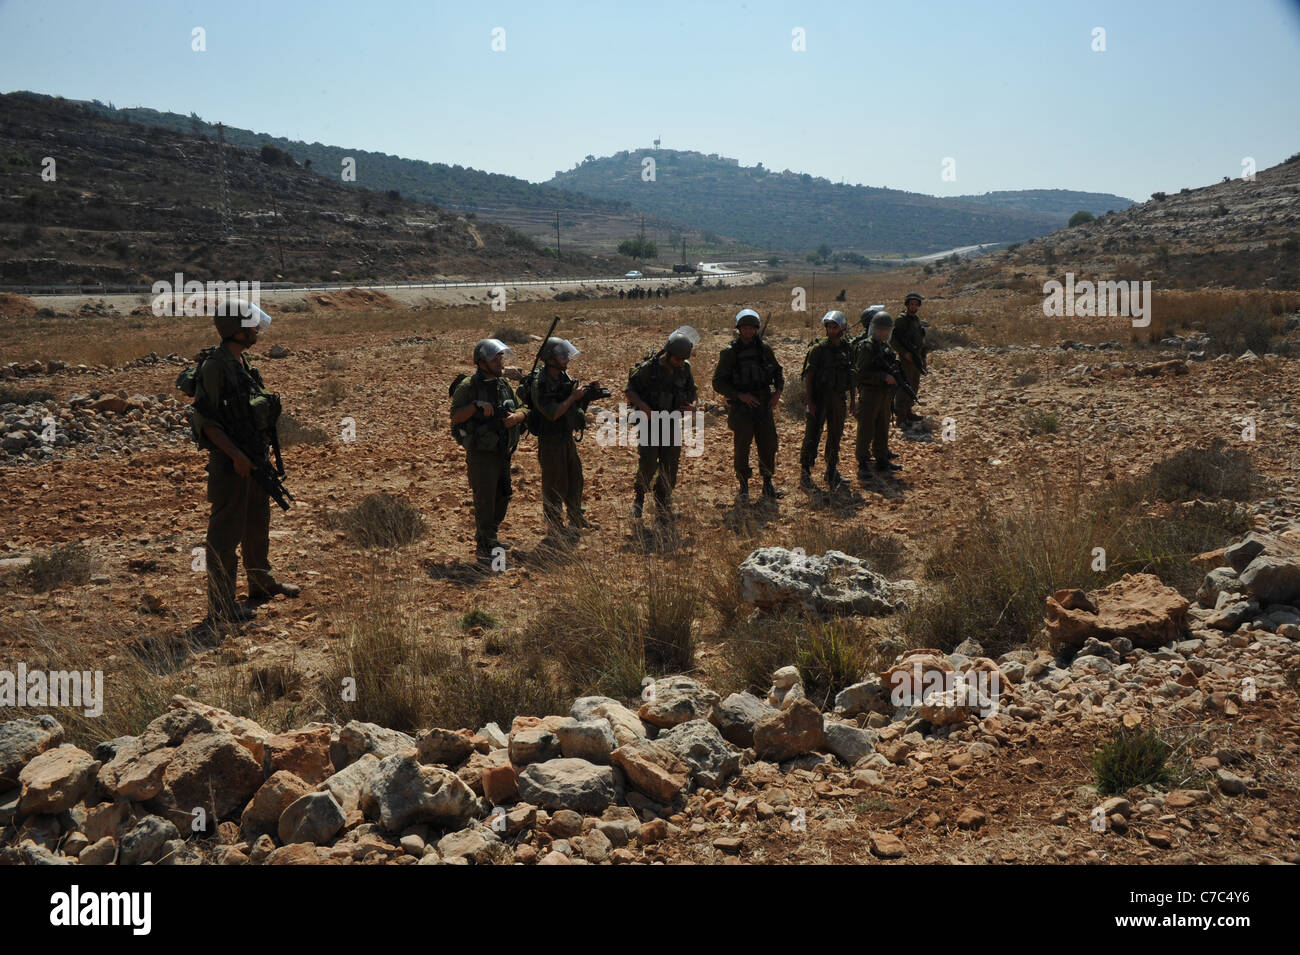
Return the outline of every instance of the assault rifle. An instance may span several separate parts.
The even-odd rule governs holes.
[[[919,403],[920,400],[916,392],[910,385],[903,374],[901,361],[895,360],[891,365],[887,366],[887,371],[895,380],[896,386],[902,390],[911,398],[913,402]]]

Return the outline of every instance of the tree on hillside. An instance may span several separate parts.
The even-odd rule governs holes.
[[[1071,227],[1090,222],[1095,221],[1095,217],[1089,212],[1085,210],[1080,210],[1073,214],[1068,221],[1068,226]]]
[[[818,248],[816,252],[808,255],[806,260],[810,263],[818,265],[826,264],[830,259],[832,255],[832,250],[828,244],[822,243]]]
[[[651,259],[657,257],[657,248],[654,242],[639,236],[620,243],[618,247],[618,253],[636,259]]]

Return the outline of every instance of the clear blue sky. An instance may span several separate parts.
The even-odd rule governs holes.
[[[1261,170],[1300,150],[1300,0],[1069,2],[757,2],[415,2],[411,0],[224,0],[220,2],[145,0],[0,0],[0,92],[19,89],[180,112],[276,135],[481,168],[541,182],[585,157],[647,147],[660,134],[665,147],[698,150],[845,181],[943,195],[1026,188],[1068,188],[1117,193],[1136,199],[1241,174],[1242,157],[1253,156]],[[191,51],[192,28],[205,28],[207,52]],[[941,180],[943,158],[956,159],[956,181]],[[1106,52],[1092,51],[1094,27],[1105,28]],[[805,30],[807,51],[792,50],[793,29]],[[496,26],[505,30],[505,52],[490,49]]]

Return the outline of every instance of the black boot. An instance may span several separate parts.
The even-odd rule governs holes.
[[[890,461],[886,458],[877,460],[875,466],[878,471],[899,471],[903,467]]]
[[[827,471],[825,478],[828,490],[833,492],[848,485],[836,469],[832,469]]]
[[[739,489],[738,498],[741,503],[749,503],[748,477],[739,477]]]
[[[800,483],[800,487],[806,489],[813,489],[815,486],[810,473],[810,468],[806,467],[801,467]]]
[[[770,499],[778,499],[784,496],[783,492],[778,490],[773,484],[771,476],[764,476],[763,481],[763,497]]]
[[[638,490],[635,492],[633,513],[634,518],[639,519],[643,517],[644,499],[645,495],[643,490]]]

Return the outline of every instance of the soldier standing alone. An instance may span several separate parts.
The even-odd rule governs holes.
[[[207,500],[212,504],[206,540],[209,621],[238,623],[254,619],[256,610],[236,602],[236,547],[240,548],[248,581],[250,603],[268,600],[276,594],[298,597],[299,587],[278,582],[272,577],[269,561],[270,496],[252,476],[253,466],[266,461],[280,411],[279,397],[267,392],[257,369],[243,355],[271,323],[270,317],[258,307],[243,301],[221,303],[216,310],[213,322],[222,339],[221,345],[205,352],[194,375],[192,426],[200,447],[209,451]]]
[[[844,334],[848,321],[842,312],[833,310],[826,313],[821,320],[827,336],[813,343],[806,355],[801,373],[805,394],[805,434],[801,450],[801,486],[808,489],[814,487],[810,471],[815,462],[823,428],[827,431],[825,452],[826,462],[825,480],[831,492],[846,485],[837,470],[841,440],[846,418],[846,396],[850,404],[849,413],[856,413],[856,395],[852,391],[852,348]]]
[[[778,438],[774,415],[784,387],[783,371],[772,350],[761,338],[759,314],[752,309],[742,309],[735,317],[734,324],[737,336],[722,352],[713,377],[713,388],[728,400],[728,427],[733,431],[734,441],[733,461],[739,484],[739,498],[742,503],[748,501],[748,481],[752,473],[749,462],[751,445],[757,443],[760,472],[763,479],[763,498],[774,500],[784,495],[773,484]]]

